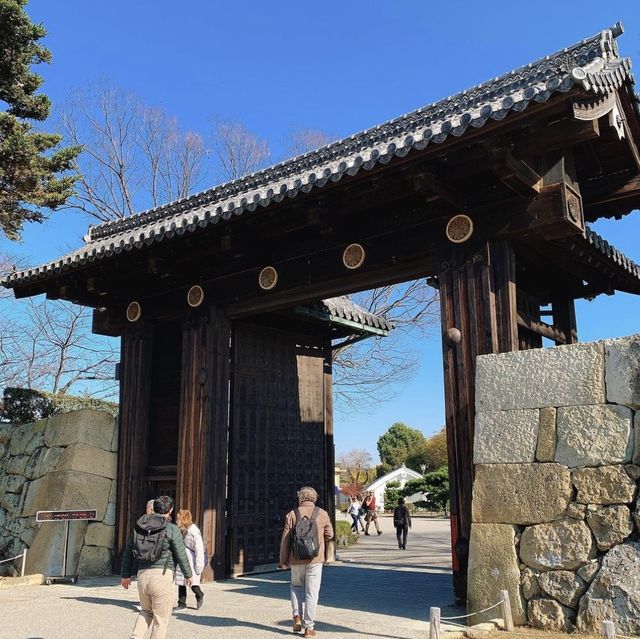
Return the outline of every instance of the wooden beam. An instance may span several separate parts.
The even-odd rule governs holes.
[[[502,148],[488,147],[489,164],[490,168],[500,179],[503,183],[515,192],[524,196],[534,196],[540,192],[542,184],[542,177],[523,161],[518,159],[507,149],[503,147]]]
[[[417,174],[414,179],[414,190],[419,193],[423,193],[426,191],[435,195],[435,198],[443,200],[458,210],[462,211],[467,210],[470,206],[470,200],[459,188],[455,188],[449,184],[444,178],[438,177],[431,173],[423,171]],[[431,198],[426,201],[432,201]]]
[[[580,143],[596,139],[600,136],[600,131],[598,121],[579,121],[568,116],[548,122],[531,126],[523,136],[518,139],[513,150],[514,156],[519,157],[533,158],[545,153],[566,149]]]
[[[519,312],[517,314],[517,325],[535,334],[549,339],[553,341],[557,344],[564,344],[568,343],[565,333],[554,326],[535,319],[523,313]]]

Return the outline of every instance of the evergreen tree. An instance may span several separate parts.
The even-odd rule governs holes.
[[[378,439],[377,446],[381,462],[382,469],[385,473],[405,463],[413,451],[420,447],[425,441],[424,434],[419,430],[412,428],[401,422],[396,422]]]
[[[46,33],[43,26],[32,23],[24,10],[27,0],[0,0],[0,102],[8,107],[0,113],[0,228],[9,239],[19,239],[24,221],[40,222],[45,218],[39,207],[53,209],[63,204],[72,193],[75,176],[60,175],[72,169],[74,160],[80,151],[80,147],[56,148],[63,138],[59,135],[33,131],[32,126],[27,120],[43,121],[48,117],[51,104],[47,96],[36,93],[43,79],[31,71],[31,65],[51,61],[51,53],[38,42]]]

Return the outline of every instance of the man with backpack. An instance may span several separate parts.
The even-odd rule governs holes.
[[[399,549],[405,550],[406,546],[408,531],[411,526],[411,518],[410,513],[405,504],[405,501],[401,496],[396,503],[399,504],[395,507],[393,515],[394,523]]]
[[[145,514],[136,523],[133,534],[125,548],[121,573],[121,585],[126,589],[130,587],[134,561],[138,564],[137,580],[141,609],[129,639],[142,639],[152,625],[151,639],[165,639],[169,620],[171,615],[174,595],[173,583],[175,567],[179,565],[186,580],[186,585],[191,586],[192,571],[186,555],[183,537],[178,527],[169,521],[174,505],[173,498],[166,496],[160,496],[153,503],[153,514]]]
[[[325,560],[325,544],[334,537],[334,532],[328,513],[315,505],[318,498],[317,492],[311,487],[303,487],[297,493],[299,506],[287,514],[281,540],[279,565],[282,570],[291,567],[291,598],[293,617],[293,630],[297,632],[301,631],[304,623],[304,637],[313,637],[317,634],[314,628],[316,610],[321,583],[323,564]]]

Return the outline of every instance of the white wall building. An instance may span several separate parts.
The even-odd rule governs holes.
[[[365,490],[374,493],[376,504],[376,510],[392,509],[396,504],[384,505],[384,494],[387,484],[391,482],[398,482],[403,489],[408,480],[423,478],[421,474],[407,467],[403,464],[402,466],[377,479],[368,486]]]

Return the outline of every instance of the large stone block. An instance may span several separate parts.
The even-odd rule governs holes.
[[[521,573],[521,581],[522,593],[526,600],[530,600],[536,597],[540,594],[540,586],[538,580],[538,574],[530,568],[524,568]]]
[[[522,533],[520,544],[520,557],[523,562],[530,567],[541,571],[552,570],[576,570],[588,561],[594,558],[596,549],[590,529],[584,521],[565,519],[552,522],[535,525],[528,528]]]
[[[526,622],[525,604],[520,591],[520,574],[515,546],[516,530],[514,526],[498,524],[476,524],[472,525],[469,553],[468,576],[468,611],[472,613],[490,606],[500,599],[500,590],[505,589],[509,592],[514,620],[517,625]],[[472,617],[470,622],[486,621],[495,616],[495,610]]]
[[[576,607],[580,598],[586,590],[587,586],[585,582],[581,579],[572,571],[559,570],[557,571],[548,571],[541,574],[538,579],[541,590],[546,594],[565,606],[572,608]]]
[[[0,423],[0,443],[5,443],[10,442],[11,438],[12,438],[13,432],[17,425],[10,423],[4,424]]]
[[[72,412],[61,414],[48,419],[45,434],[45,442],[47,446],[66,446],[76,443],[84,443],[107,451],[111,450],[115,421],[111,415],[105,412],[89,410],[78,410]]]
[[[526,525],[550,521],[562,516],[568,507],[572,491],[569,470],[558,464],[492,464],[477,466],[473,489],[472,512],[472,521],[486,523],[504,523]]]
[[[21,494],[23,486],[25,482],[25,478],[19,475],[5,475],[0,482],[0,489],[6,491],[4,492]]]
[[[114,526],[116,521],[116,507],[115,503],[109,502],[105,511],[105,514],[103,519],[103,523],[107,525]]]
[[[57,465],[57,470],[75,470],[113,479],[116,477],[116,454],[108,451],[81,443],[69,445],[64,451]]]
[[[29,549],[27,556],[27,573],[42,573],[48,576],[62,576],[62,562],[65,539],[65,524],[61,522],[47,522],[41,524]],[[66,574],[71,575],[75,574],[87,526],[87,521],[74,521],[69,523],[69,539],[67,559]]]
[[[30,458],[25,455],[10,457],[6,464],[5,468],[5,472],[19,475],[26,476],[26,471]]]
[[[528,609],[528,618],[529,622],[533,627],[546,630],[564,631],[572,629],[571,611],[557,602],[551,599],[537,599],[529,602]]]
[[[536,460],[540,462],[553,462],[555,458],[557,439],[556,416],[556,408],[545,407],[540,409],[540,413],[538,438],[536,452]]]
[[[474,442],[474,464],[517,463],[534,462],[538,435],[539,413],[537,409],[497,411],[480,412],[476,414]]]
[[[634,418],[634,447],[632,459],[633,464],[640,465],[640,411],[636,411]]]
[[[85,545],[92,546],[101,546],[113,549],[115,536],[115,528],[112,526],[97,522],[93,522],[89,524],[85,538]]]
[[[607,401],[616,404],[622,404],[640,410],[640,334],[624,338],[605,341],[605,377]]]
[[[605,505],[630,503],[634,498],[636,491],[636,485],[626,472],[622,466],[603,466],[595,468],[582,468],[573,472],[572,481],[577,490],[576,502],[584,504],[594,504]]]
[[[32,424],[19,424],[14,427],[9,446],[9,452],[11,456],[23,455],[27,444],[31,438],[33,433],[32,433],[31,428]]]
[[[555,461],[571,467],[593,466],[618,463],[625,463],[631,460],[632,450],[632,412],[628,407],[613,405],[595,405],[591,406],[571,406],[557,408],[557,445]]]
[[[479,356],[476,361],[476,411],[501,410],[596,404],[605,404],[604,363],[604,347],[602,342],[598,342],[516,352]]]
[[[56,469],[57,463],[64,452],[66,448],[58,447],[51,448],[43,447],[38,452],[30,457],[25,470],[25,474],[28,479],[36,479]]]
[[[111,565],[112,551],[106,547],[85,545],[80,552],[80,557],[78,562],[77,573],[80,576],[101,576],[111,574]]]
[[[587,513],[586,520],[596,539],[598,550],[603,551],[607,550],[625,540],[633,531],[633,524],[629,508],[625,505],[614,505],[592,510]]]
[[[598,559],[594,559],[583,566],[577,571],[577,575],[587,583],[591,583],[597,574],[600,568],[600,562]]]
[[[62,470],[64,471],[55,471],[39,479],[32,482],[29,488],[23,509],[23,516],[33,516],[39,510],[89,509],[96,509],[98,521],[103,520],[106,510],[111,483],[111,479],[76,471]]]
[[[627,542],[614,547],[604,557],[600,571],[581,600],[577,621],[577,628],[583,632],[599,632],[603,621],[608,620],[613,622],[618,633],[626,635],[640,634],[640,556],[640,543]]]

